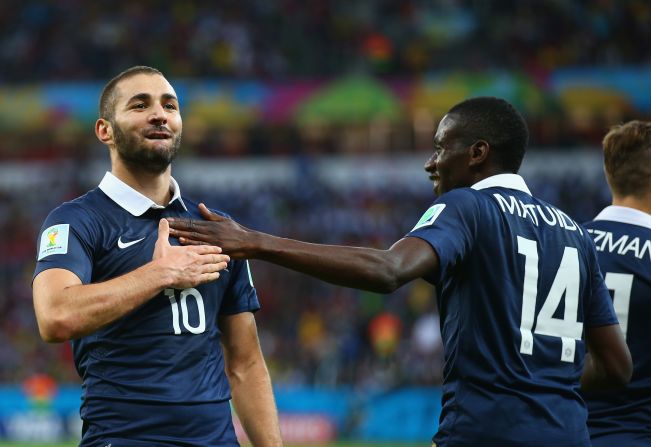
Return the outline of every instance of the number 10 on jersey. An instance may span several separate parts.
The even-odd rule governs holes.
[[[583,323],[577,321],[580,283],[580,272],[577,248],[565,247],[562,258],[551,287],[536,320],[535,316],[536,302],[538,291],[539,260],[537,242],[517,236],[518,253],[525,256],[525,266],[522,303],[522,313],[520,329],[521,337],[520,353],[529,355],[533,355],[533,333],[541,335],[560,337],[562,341],[561,361],[573,363],[575,358],[576,340],[580,340],[583,332]],[[564,294],[565,302],[564,314],[562,319],[552,317],[559,305]],[[532,333],[535,321],[535,329]]]
[[[180,313],[179,310],[179,305],[176,298],[174,289],[169,288],[164,290],[164,293],[169,299],[172,311],[172,324],[175,336],[182,334],[180,323],[182,321],[184,328],[191,333],[198,334],[205,332],[206,322],[204,305],[201,293],[197,289],[193,288],[184,289],[180,293]],[[199,320],[197,326],[192,326],[189,320],[189,313],[187,301],[188,296],[195,299]]]

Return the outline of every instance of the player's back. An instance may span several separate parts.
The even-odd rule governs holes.
[[[651,445],[651,352],[648,347],[651,340],[651,326],[648,322],[648,317],[651,313],[651,215],[629,208],[611,206],[602,211],[594,220],[585,225],[595,241],[600,265],[607,287],[611,290],[615,309],[633,359],[634,369],[631,381],[624,390],[585,393],[589,411],[588,425],[594,446],[623,445],[630,447]]]
[[[586,232],[563,212],[523,191],[499,186],[456,190],[442,196],[437,202],[451,208],[443,211],[431,227],[418,229],[410,234],[430,241],[442,261],[438,278],[432,278],[437,284],[445,348],[444,393],[440,429],[435,439],[438,445],[531,446],[590,446],[586,426],[587,413],[578,391],[585,349],[582,337],[584,325],[614,324],[612,310],[597,312],[592,299],[600,292],[607,305],[607,295],[596,264],[596,255]]]

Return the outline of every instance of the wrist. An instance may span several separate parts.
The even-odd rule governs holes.
[[[162,258],[158,258],[151,261],[142,268],[148,269],[154,284],[157,289],[162,290],[173,287],[174,281],[170,271],[165,266]]]
[[[243,244],[243,257],[247,259],[254,259],[259,257],[264,252],[266,239],[265,238],[266,234],[255,231],[249,230],[249,234],[247,236],[245,244]]]

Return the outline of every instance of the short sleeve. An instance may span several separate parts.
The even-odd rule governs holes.
[[[477,236],[477,223],[479,219],[479,207],[473,190],[467,188],[452,190],[438,198],[430,208],[426,211],[407,237],[417,237],[429,243],[437,253],[440,263],[439,271],[427,279],[435,283],[439,283],[453,267],[462,262],[470,252]]]
[[[220,315],[231,315],[244,312],[255,312],[261,308],[254,285],[248,260],[238,260],[229,262],[228,267],[230,271],[229,284],[225,292],[221,307],[219,311]],[[231,219],[231,216],[219,210],[211,209],[210,211],[224,217]]]
[[[242,260],[240,261],[232,261],[229,265],[231,275],[229,279],[229,284],[224,296],[220,311],[220,315],[230,315],[245,312],[255,312],[261,308],[254,286],[248,260]]]
[[[60,268],[70,271],[79,277],[83,284],[87,284],[91,282],[92,275],[93,249],[97,235],[89,216],[80,206],[67,203],[52,211],[48,216],[39,231],[37,243],[37,260],[33,278],[43,271],[54,268]]]
[[[618,320],[614,309],[611,295],[605,283],[598,263],[596,250],[592,239],[588,237],[588,248],[591,278],[590,287],[591,294],[584,310],[585,319],[584,324],[587,327],[594,327],[618,324]]]

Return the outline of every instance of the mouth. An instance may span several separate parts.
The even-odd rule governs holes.
[[[144,134],[145,138],[155,140],[160,140],[173,138],[170,132],[164,131],[156,130],[154,131],[150,131]]]
[[[436,195],[440,195],[440,190],[439,192],[440,184],[440,177],[437,175],[431,175],[428,177],[431,182],[432,180],[433,185],[433,189]]]

